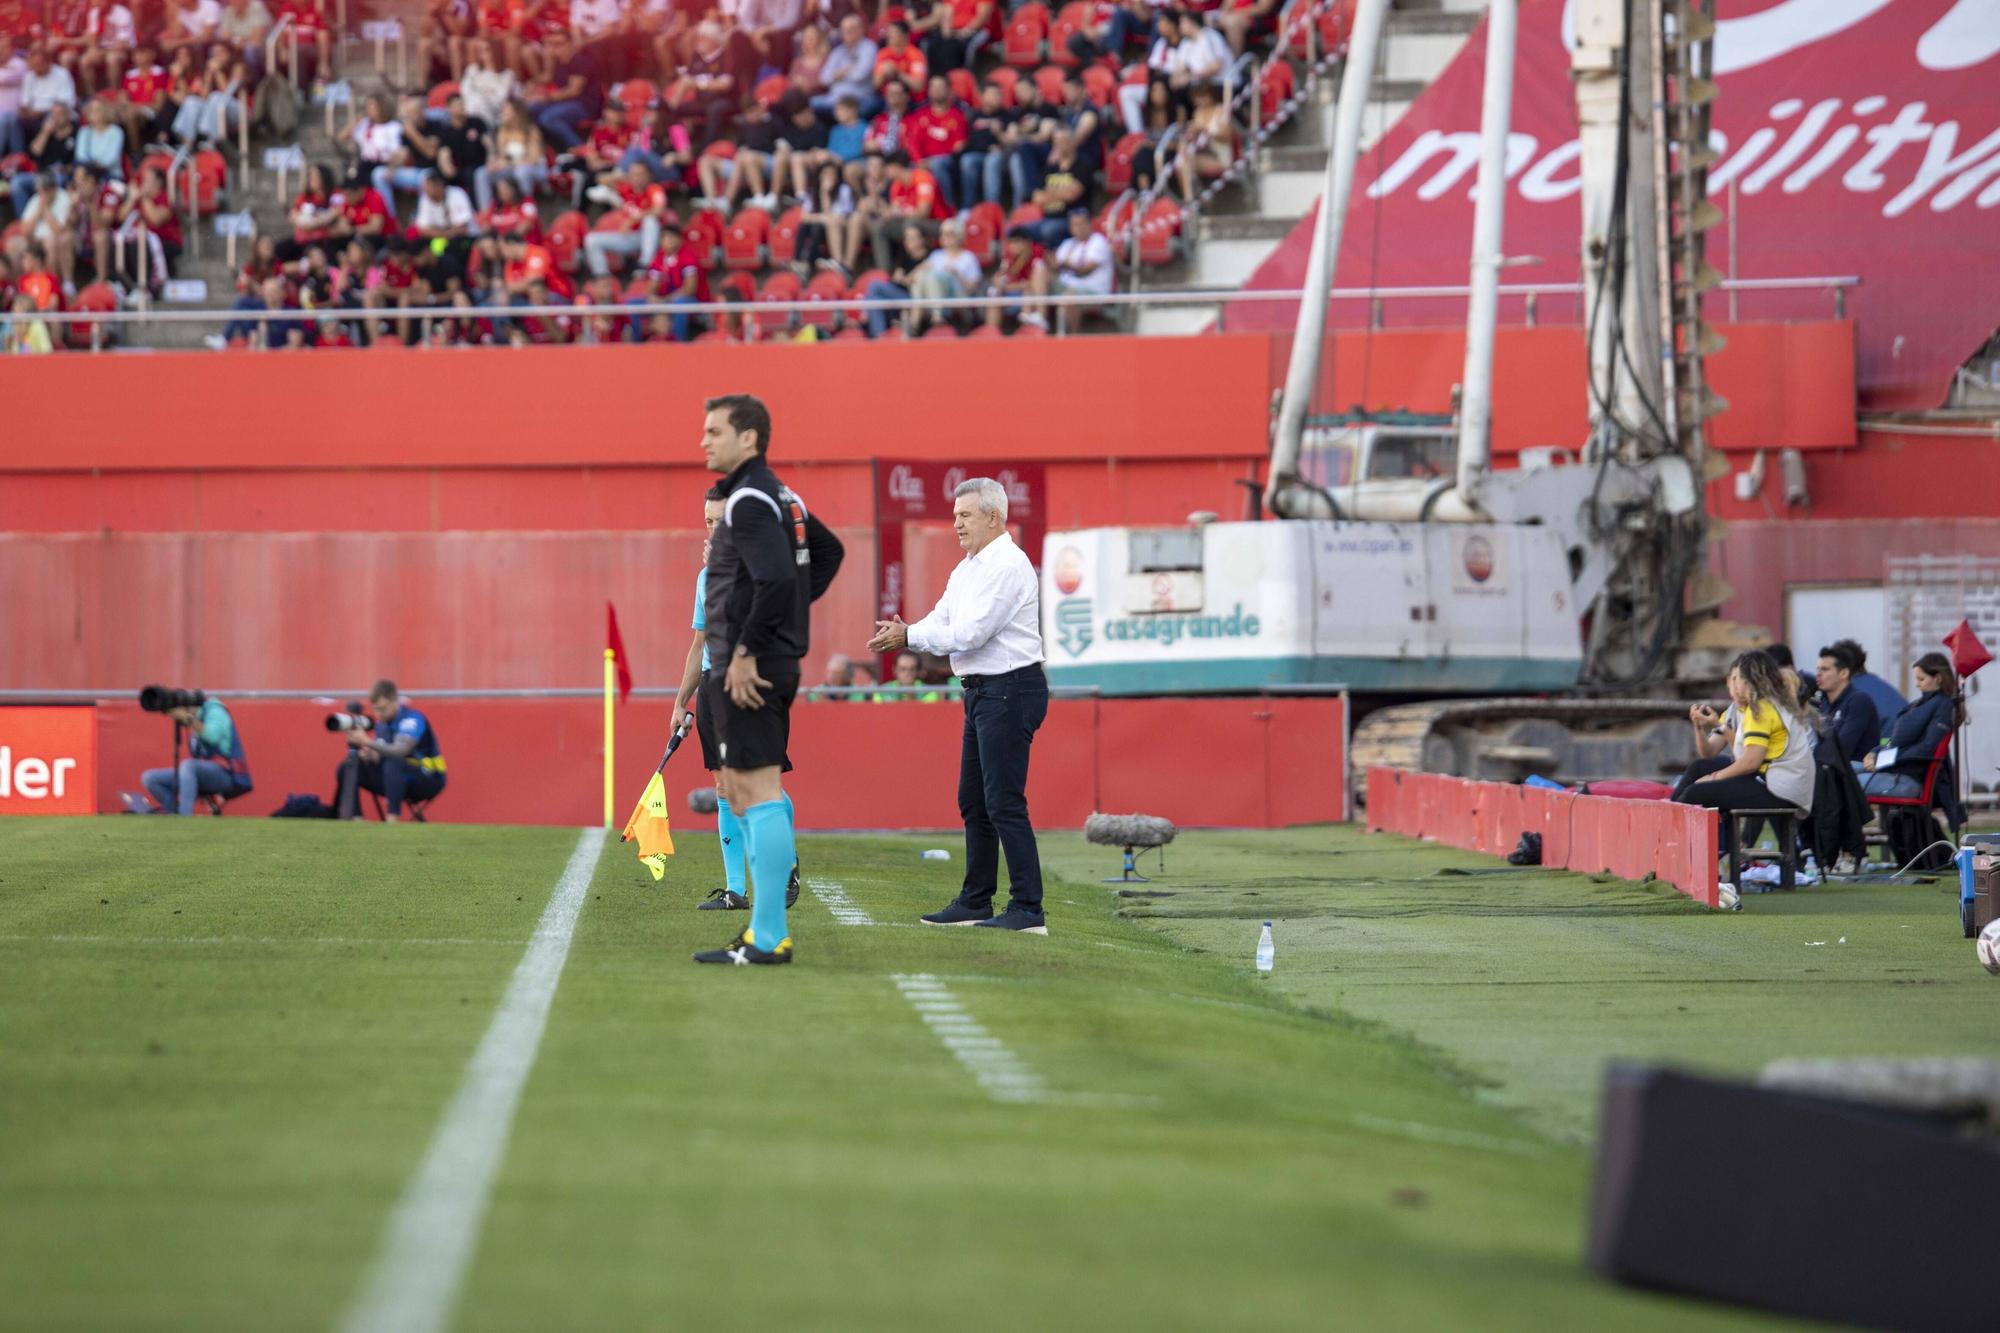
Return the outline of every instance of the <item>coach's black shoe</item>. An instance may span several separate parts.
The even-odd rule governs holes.
[[[969,908],[955,899],[941,910],[920,917],[923,923],[938,926],[966,926],[987,924],[994,916],[990,906],[978,909]]]
[[[973,923],[978,926],[1046,936],[1048,932],[1044,914],[1011,907],[1007,911],[993,918]]]
[[[748,897],[724,887],[713,891],[706,900],[697,905],[698,910],[713,910],[736,911],[746,910],[750,907]]]
[[[785,904],[788,910],[796,905],[801,891],[801,874],[799,865],[796,859],[789,876],[785,899]]]
[[[768,951],[757,948],[750,940],[749,932],[745,931],[723,949],[693,953],[692,958],[697,964],[764,965],[788,964],[793,961],[792,943],[789,937],[781,941],[774,950]]]

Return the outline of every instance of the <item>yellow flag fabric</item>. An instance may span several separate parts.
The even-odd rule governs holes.
[[[621,841],[637,841],[639,859],[648,869],[656,881],[663,880],[666,870],[666,858],[674,854],[662,775],[654,773],[623,831]]]

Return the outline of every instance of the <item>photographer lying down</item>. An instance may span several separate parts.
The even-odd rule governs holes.
[[[359,819],[358,792],[367,791],[382,796],[386,807],[385,822],[401,822],[404,801],[427,801],[443,791],[446,781],[445,765],[435,733],[422,713],[401,703],[395,682],[383,678],[372,687],[368,700],[375,720],[372,736],[367,729],[368,717],[353,711],[328,716],[328,729],[342,731],[351,750],[338,768],[336,813],[340,819]]]
[[[191,815],[198,797],[217,796],[226,801],[251,791],[252,785],[242,743],[230,713],[222,703],[196,691],[147,686],[139,700],[146,711],[164,714],[188,732],[189,756],[179,760],[177,768],[149,769],[142,774],[142,784],[152,804],[135,793],[122,793],[127,810],[136,813],[171,813]]]

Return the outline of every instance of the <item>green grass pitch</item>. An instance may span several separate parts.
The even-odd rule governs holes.
[[[742,919],[693,909],[721,872],[712,838],[687,835],[661,887],[614,841],[597,866],[456,1313],[458,1329],[1703,1328],[1751,1324],[1743,1313],[1606,1287],[1579,1265],[1595,1087],[1605,1059],[1634,1056],[1740,1071],[1781,1056],[1986,1052],[1994,992],[1937,887],[1853,887],[1748,898],[1742,914],[1712,914],[1658,888],[1542,871],[1496,873],[1494,860],[1342,828],[1182,836],[1154,884],[1107,888],[1117,854],[1049,833],[1048,939],[911,925],[955,890],[959,847],[943,836],[805,838],[806,877],[845,895],[844,925],[810,892],[792,917],[800,964],[786,970],[696,969],[687,952],[720,944]],[[0,1329],[326,1330],[350,1305],[578,836],[574,830],[109,818],[8,822],[0,849]],[[893,980],[931,973],[1049,1092],[1029,1105],[995,1101],[950,1054]],[[1261,918],[1277,920],[1278,970],[1260,981],[1250,962]],[[952,863],[922,862],[924,846],[952,847]]]

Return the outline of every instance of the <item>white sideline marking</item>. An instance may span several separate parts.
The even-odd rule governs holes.
[[[1363,1128],[1422,1141],[1460,1147],[1499,1151],[1534,1156],[1546,1151],[1544,1146],[1530,1141],[1509,1139],[1425,1124],[1420,1122],[1393,1119],[1356,1112],[1348,1117],[1352,1123]]]
[[[417,1171],[392,1216],[366,1287],[339,1327],[345,1333],[432,1333],[448,1326],[473,1254],[495,1177],[503,1159],[521,1092],[534,1061],[579,915],[605,839],[604,828],[586,828],[555,887],[526,950]]]
[[[1048,1089],[1043,1079],[968,1013],[943,983],[933,974],[894,974],[890,978],[925,1024],[961,1065],[967,1069],[992,1099],[999,1102],[1104,1107],[1148,1107],[1158,1105],[1158,1097],[1059,1092]]]
[[[368,946],[389,945],[438,946],[518,946],[518,939],[453,937],[435,938],[308,936],[276,937],[222,936],[144,937],[135,936],[60,934],[44,935],[0,934],[0,943],[125,944],[146,946],[167,945],[211,946],[224,945],[282,946],[287,945]]]
[[[838,924],[852,926],[873,926],[878,924],[861,908],[852,901],[842,884],[836,881],[820,879],[809,879],[805,882],[815,897],[826,906]]]

